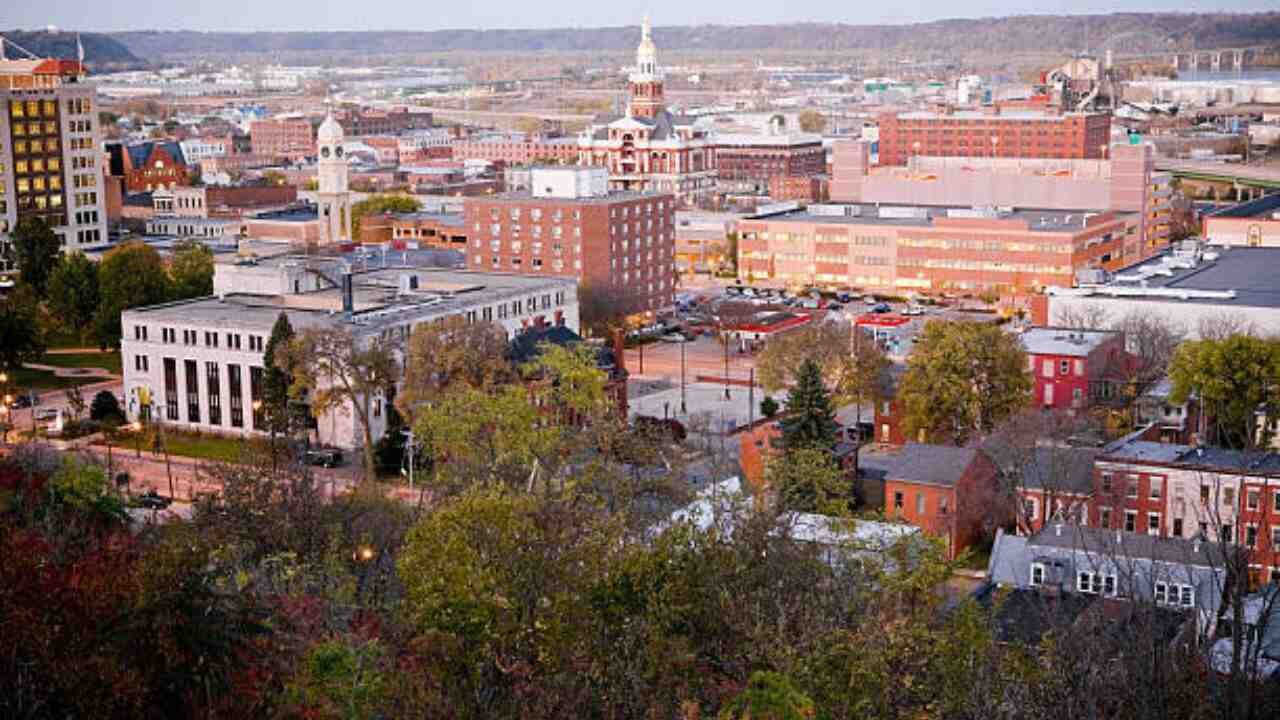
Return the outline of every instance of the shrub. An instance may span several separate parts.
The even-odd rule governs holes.
[[[90,407],[90,420],[110,424],[111,423],[120,424],[125,421],[125,416],[114,393],[104,390],[97,393],[94,397]]]

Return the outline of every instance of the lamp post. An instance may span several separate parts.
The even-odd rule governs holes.
[[[141,436],[142,424],[140,420],[135,420],[131,425],[131,430],[133,431],[135,439],[135,443],[136,457],[140,459],[141,455],[140,452]]]
[[[680,413],[687,416],[686,395],[686,343],[680,343],[681,355],[681,392]]]

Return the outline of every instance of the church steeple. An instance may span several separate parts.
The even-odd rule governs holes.
[[[664,110],[663,89],[663,76],[656,59],[656,47],[652,41],[650,21],[646,14],[642,23],[642,36],[636,51],[636,64],[630,76],[632,101],[630,109],[633,116],[652,118]]]

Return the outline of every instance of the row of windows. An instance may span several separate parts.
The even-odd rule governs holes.
[[[242,342],[243,336],[239,333],[225,332],[225,347],[229,349],[238,350],[244,349]],[[182,329],[182,344],[190,346],[199,346],[201,331]],[[247,335],[247,344],[249,351],[262,352],[265,345],[264,337],[259,335]],[[203,331],[204,347],[218,348],[221,335],[218,331]],[[161,327],[161,342],[168,344],[177,344],[177,329],[169,327]],[[148,325],[134,325],[134,340],[148,341]]]
[[[62,179],[60,175],[48,175],[46,176],[22,177],[16,178],[16,189],[19,194],[32,192],[37,193],[42,193],[48,191],[61,191],[62,187]]]
[[[60,152],[60,140],[56,137],[51,137],[46,139],[20,140],[13,141],[13,153],[15,157],[19,157],[27,155],[54,154]]]
[[[14,161],[14,172],[18,175],[34,173],[38,174],[46,172],[61,172],[61,160],[58,156],[49,158],[19,159]]]
[[[1155,603],[1162,605],[1190,608],[1195,606],[1195,588],[1191,585],[1161,581],[1157,581],[1152,584],[1152,597]],[[1076,590],[1080,593],[1116,597],[1119,592],[1116,574],[1091,571],[1079,571],[1076,576]],[[1045,563],[1031,563],[1029,583],[1034,587],[1044,586],[1047,581],[1047,568]]]
[[[16,122],[11,126],[12,130],[12,135],[16,138],[29,136],[50,135],[56,136],[59,132],[57,122],[53,120],[47,120],[45,121],[33,121],[28,123],[20,122]]]
[[[12,118],[39,118],[44,117],[57,118],[57,106],[55,101],[50,99],[42,100],[16,100],[10,100],[10,114]]]

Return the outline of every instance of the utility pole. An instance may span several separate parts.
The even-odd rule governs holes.
[[[686,343],[680,343],[681,353],[681,392],[680,413],[687,416],[686,393]]]
[[[414,471],[413,452],[414,434],[412,430],[405,430],[401,432],[407,438],[406,443],[406,449],[408,453],[408,469],[409,487],[412,489],[414,485]]]
[[[754,367],[749,368],[749,381],[748,392],[749,396],[748,403],[748,413],[749,417],[748,424],[748,430],[753,426],[754,422]]]
[[[724,360],[724,382],[725,386],[724,397],[726,401],[731,399],[729,384],[730,380],[729,375],[729,346],[730,338],[726,332],[723,338]]]

